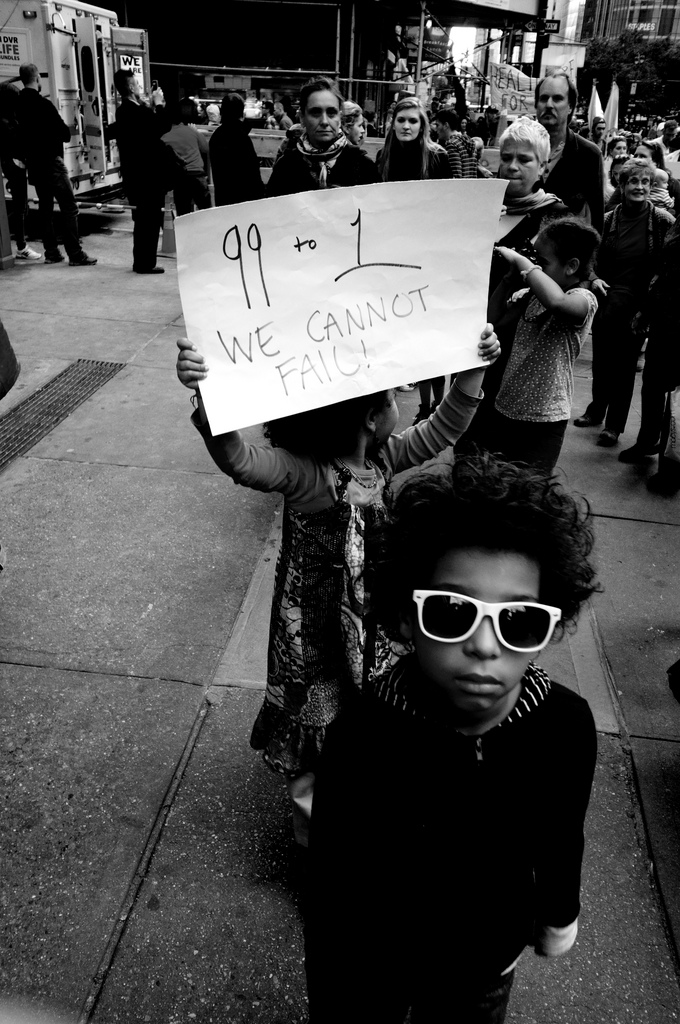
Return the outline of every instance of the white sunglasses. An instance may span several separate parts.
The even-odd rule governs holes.
[[[417,608],[419,626],[424,635],[431,639],[447,643],[461,642],[469,638],[476,630],[484,617],[488,616],[492,621],[497,638],[506,648],[519,653],[538,652],[548,644],[562,615],[561,609],[540,603],[523,601],[488,603],[461,594],[438,590],[414,590],[412,596]]]

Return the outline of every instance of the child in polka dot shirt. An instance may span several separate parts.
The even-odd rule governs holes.
[[[499,246],[496,251],[521,272],[527,287],[513,296],[513,301],[526,302],[526,307],[518,324],[510,357],[495,404],[494,426],[495,436],[494,449],[510,461],[522,461],[550,470],[554,468],[560,453],[570,414],[573,395],[573,366],[592,324],[598,303],[589,286],[588,279],[600,239],[597,231],[578,218],[569,216],[549,221],[534,241],[537,263],[507,247]]]

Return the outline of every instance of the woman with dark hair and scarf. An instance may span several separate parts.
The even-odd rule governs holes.
[[[326,78],[318,78],[310,81],[300,90],[300,116],[302,130],[295,144],[291,141],[275,164],[267,186],[267,196],[280,196],[321,189],[376,183],[379,179],[376,166],[362,149],[350,144],[342,128],[342,113],[344,100],[335,83]]]

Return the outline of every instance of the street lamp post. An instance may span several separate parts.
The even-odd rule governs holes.
[[[425,26],[426,8],[425,0],[421,0],[421,5],[420,22],[417,53],[416,74],[415,79],[417,84],[420,82],[422,74],[423,50]]]

